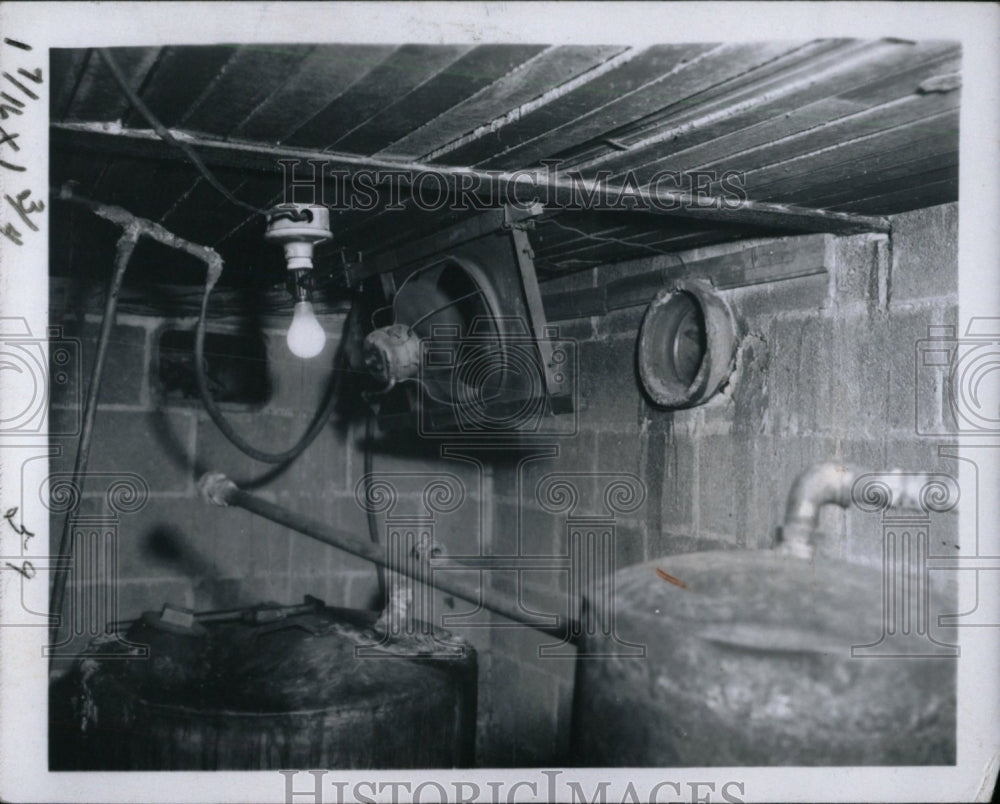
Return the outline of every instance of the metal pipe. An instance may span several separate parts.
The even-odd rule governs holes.
[[[93,429],[111,331],[114,325],[117,304],[128,263],[140,236],[140,227],[133,221],[129,221],[118,241],[113,273],[110,281],[103,319],[85,405],[81,434],[73,469],[72,486],[78,496],[82,497],[84,480],[89,459]],[[66,513],[59,543],[50,599],[50,644],[56,644],[61,618],[73,547],[72,540],[72,509]]]
[[[223,268],[221,257],[212,249],[194,244],[173,234],[158,224],[136,216],[121,207],[100,203],[75,194],[69,184],[49,190],[56,198],[78,204],[122,228],[124,232],[118,240],[114,270],[109,286],[97,349],[85,406],[80,440],[74,465],[72,484],[77,493],[81,495],[90,453],[93,428],[108,346],[124,277],[132,254],[140,236],[146,236],[192,255],[205,263],[208,276],[214,282],[221,275]],[[71,533],[71,512],[67,512],[60,539],[50,598],[49,613],[53,618],[50,627],[50,642],[56,644],[73,549]]]
[[[383,182],[398,181],[401,186],[411,187],[416,177],[433,173],[452,196],[468,195],[470,184],[477,188],[471,194],[493,196],[498,189],[508,203],[538,202],[552,207],[576,209],[588,206],[584,198],[604,195],[625,211],[633,207],[647,213],[715,222],[768,227],[798,231],[840,233],[891,232],[888,218],[737,198],[706,196],[628,183],[612,186],[600,179],[588,179],[556,171],[554,164],[544,169],[493,171],[457,166],[380,158],[362,155],[228,140],[210,140],[185,132],[173,132],[207,164],[271,172],[284,170],[283,162],[317,163],[330,176],[342,171],[348,176],[363,170]],[[147,158],[186,159],[185,154],[162,140],[155,130],[123,128],[110,132],[103,123],[71,122],[50,124],[53,145],[137,155]]]
[[[87,208],[99,216],[125,229],[133,225],[140,235],[149,237],[165,245],[185,252],[205,263],[208,281],[216,282],[223,272],[223,262],[221,256],[211,248],[193,243],[174,234],[159,224],[134,215],[124,208],[95,201],[75,193],[71,182],[58,187],[50,187],[50,193],[58,199],[72,202]]]
[[[799,474],[792,484],[787,501],[784,521],[780,530],[781,536],[779,551],[807,559],[813,556],[822,506],[831,504],[846,508],[854,501],[854,488],[858,479],[865,475],[878,475],[887,507],[921,509],[926,507],[924,492],[928,485],[939,482],[939,476],[922,473],[909,473],[898,470],[879,473],[850,464],[824,462],[813,465]]]
[[[513,621],[525,624],[559,639],[566,639],[578,630],[571,621],[563,627],[540,625],[532,621],[528,615],[516,602],[481,585],[471,586],[440,572],[432,576],[429,565],[424,562],[400,560],[384,547],[358,538],[352,533],[331,527],[325,523],[308,517],[241,490],[222,473],[206,473],[199,479],[198,486],[203,499],[216,505],[239,507],[329,545],[349,552],[385,568],[413,578],[427,585],[473,603]],[[461,569],[461,564],[452,564],[450,568]]]

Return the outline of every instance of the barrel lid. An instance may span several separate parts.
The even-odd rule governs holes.
[[[874,568],[826,558],[806,560],[774,551],[712,551],[663,557],[625,568],[603,583],[601,598],[613,592],[614,608],[599,615],[606,625],[610,614],[617,634],[647,641],[659,635],[685,633],[699,639],[750,649],[830,653],[842,653],[852,645],[869,643],[880,638],[885,621],[883,606],[883,572]],[[922,582],[915,576],[907,576],[911,583]]]
[[[471,645],[451,633],[419,623],[401,633],[387,634],[380,630],[376,612],[330,608],[291,616],[271,624],[253,625],[243,622],[208,623],[201,640],[152,628],[142,619],[128,633],[129,638],[148,643],[150,661],[109,663],[105,675],[118,677],[149,701],[212,709],[270,711],[302,710],[336,704],[347,706],[377,698],[384,701],[395,696],[405,697],[442,686],[454,673],[475,672],[476,654]]]

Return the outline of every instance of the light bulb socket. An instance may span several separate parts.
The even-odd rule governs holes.
[[[311,270],[313,267],[313,242],[302,240],[295,240],[284,243],[284,252],[287,264],[287,270],[294,271]]]
[[[300,269],[289,271],[290,282],[288,286],[289,292],[296,303],[305,301],[309,303],[312,299],[311,274],[310,270]]]

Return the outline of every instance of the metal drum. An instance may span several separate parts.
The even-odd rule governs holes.
[[[916,590],[925,578],[889,579],[911,596],[886,595],[900,607],[915,601],[909,613],[884,609],[882,572],[834,560],[807,560],[767,551],[715,551],[668,557],[620,570],[604,587],[614,604],[597,613],[606,635],[586,637],[580,653],[606,654],[578,660],[574,709],[575,757],[580,764],[599,766],[908,765],[954,764],[956,753],[956,650],[931,638],[926,616],[954,610],[927,590]],[[645,646],[645,658],[635,658],[619,647],[627,643]]]
[[[476,712],[476,654],[469,644],[444,632],[403,636],[386,643],[372,627],[374,613],[339,609],[325,609],[267,625],[226,622],[172,631],[150,626],[148,617],[134,625],[126,635],[130,641],[149,645],[149,659],[101,661],[99,644],[55,694],[54,712],[63,712],[51,725],[53,769],[173,770],[315,768],[327,769],[466,767],[473,762]]]

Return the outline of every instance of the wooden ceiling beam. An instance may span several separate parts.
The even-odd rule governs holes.
[[[180,131],[172,133],[196,151],[206,164],[249,171],[283,172],[282,160],[298,160],[304,164],[316,159],[329,170],[343,171],[348,175],[364,170],[392,173],[403,188],[417,175],[430,173],[452,194],[468,189],[470,181],[488,190],[500,191],[505,199],[516,199],[517,203],[541,202],[557,208],[581,208],[581,195],[599,189],[593,179],[577,180],[563,174],[534,169],[530,183],[522,171],[491,171],[355,155],[257,143],[206,139]],[[644,212],[711,222],[747,225],[789,231],[843,233],[890,231],[889,219],[729,197],[712,197],[630,184],[600,188],[605,198],[615,199],[620,206],[624,198]],[[52,145],[61,149],[92,151],[159,160],[187,160],[186,156],[150,130],[131,129],[99,123],[53,123],[50,127]]]

